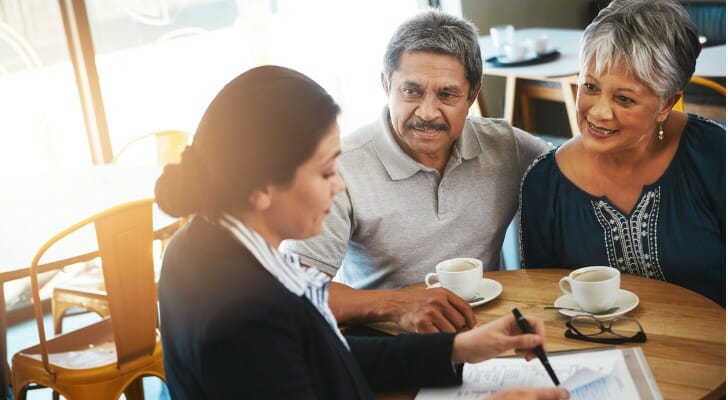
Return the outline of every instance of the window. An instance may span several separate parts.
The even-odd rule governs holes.
[[[386,1],[292,0],[85,0],[95,53],[95,60],[108,128],[112,154],[133,138],[156,130],[177,129],[193,132],[205,108],[222,85],[243,71],[260,64],[279,64],[299,70],[322,84],[343,108],[340,120],[342,132],[346,133],[376,118],[386,102],[380,83],[383,50],[395,27],[417,10],[429,5],[429,1],[417,0]],[[92,164],[88,138],[58,2],[54,0],[0,0],[0,106],[3,116],[0,120],[0,176],[41,173],[61,169],[78,168]]]
[[[207,105],[224,84],[247,69],[263,64],[278,64],[296,69],[312,77],[330,92],[343,109],[339,122],[344,134],[378,117],[386,101],[380,82],[383,51],[396,25],[429,3],[421,0],[121,0],[64,0],[64,4],[85,5],[94,51],[90,59],[97,72],[103,107],[108,134],[88,134],[78,88],[86,82],[83,76],[77,81],[66,38],[66,28],[85,25],[74,13],[72,22],[64,26],[59,0],[0,0],[0,183],[5,190],[6,217],[29,221],[40,207],[55,207],[54,199],[26,199],[28,186],[67,187],[53,173],[63,170],[80,170],[93,165],[91,139],[106,143],[114,154],[134,138],[159,130],[176,129],[193,132]],[[6,285],[7,304],[12,308],[26,305],[27,279]],[[18,232],[0,232],[0,251],[10,254]],[[29,231],[39,232],[40,220],[26,226]],[[92,193],[72,193],[80,197],[95,199]],[[13,260],[8,267],[25,262]]]
[[[0,1],[0,116],[0,176],[36,174],[64,167],[72,168],[92,164],[72,67],[68,54],[60,12],[56,1]]]

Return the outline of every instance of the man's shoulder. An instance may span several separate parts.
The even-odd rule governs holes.
[[[342,135],[341,142],[342,153],[338,160],[343,163],[354,162],[360,162],[366,159],[370,159],[376,156],[373,143],[375,136],[381,134],[381,122],[377,120],[363,126],[349,133]]]
[[[503,119],[495,118],[489,118],[473,116],[468,116],[466,119],[466,124],[468,124],[472,127],[473,131],[477,136],[482,137],[504,138],[513,136],[515,131],[510,123]]]
[[[552,147],[543,140],[520,129],[512,126],[509,122],[503,119],[468,116],[466,120],[467,125],[484,148],[491,148],[506,149],[510,148],[519,149],[528,153],[534,153],[534,156],[549,150]]]

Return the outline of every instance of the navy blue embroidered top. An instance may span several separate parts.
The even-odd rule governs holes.
[[[520,231],[522,268],[546,267],[575,268],[591,265],[610,265],[624,272],[674,283],[699,293],[725,307],[726,297],[725,201],[726,187],[726,133],[724,128],[704,118],[690,114],[675,156],[662,176],[655,183],[645,186],[633,210],[628,214],[623,213],[604,196],[593,196],[583,191],[562,174],[555,160],[556,148],[536,159],[524,177],[521,189],[521,216]]]

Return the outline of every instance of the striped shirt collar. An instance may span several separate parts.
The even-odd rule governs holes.
[[[277,250],[272,247],[256,232],[228,213],[223,213],[217,224],[232,234],[235,239],[245,246],[264,268],[285,287],[291,292],[298,296],[303,296],[315,307],[328,323],[348,350],[348,344],[339,330],[335,318],[328,305],[328,292],[329,277],[315,268],[302,269],[298,255]]]

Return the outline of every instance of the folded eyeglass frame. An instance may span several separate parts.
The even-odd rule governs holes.
[[[646,335],[642,326],[636,319],[628,317],[619,317],[609,320],[607,324],[591,315],[578,315],[573,317],[565,323],[568,328],[564,334],[567,338],[599,343],[612,344],[620,344],[630,342],[644,343],[647,339]],[[613,326],[618,322],[623,322],[634,323],[640,330],[631,336],[623,335],[612,330]],[[598,328],[600,332],[589,333],[585,333],[582,325],[582,332],[578,328],[579,322],[585,326],[589,325],[593,328]],[[597,337],[606,332],[616,337]]]

